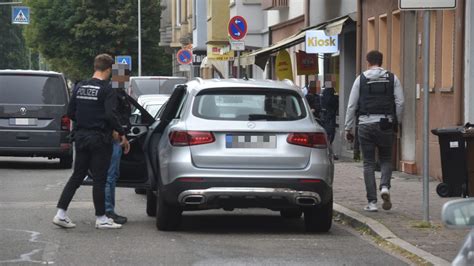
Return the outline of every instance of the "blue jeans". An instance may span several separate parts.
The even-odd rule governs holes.
[[[122,153],[122,148],[119,141],[113,141],[113,147],[112,156],[110,164],[107,175],[105,190],[105,208],[106,212],[114,212],[115,204],[115,192],[116,182],[119,176],[120,164],[121,157]]]

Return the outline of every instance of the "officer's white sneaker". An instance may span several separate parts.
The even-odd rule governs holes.
[[[113,219],[109,218],[106,219],[102,221],[99,219],[96,220],[96,222],[95,227],[98,229],[119,229],[123,226],[120,224],[118,224],[113,221]]]
[[[381,192],[381,197],[383,201],[382,208],[385,210],[390,210],[392,208],[392,204],[391,202],[389,189],[386,187],[382,187]]]
[[[71,219],[69,217],[65,216],[64,218],[60,218],[56,215],[53,219],[52,223],[60,227],[65,228],[67,229],[76,227],[76,224],[72,223]]]
[[[368,212],[377,212],[378,210],[378,208],[376,202],[369,202],[367,206],[364,207],[364,210]]]

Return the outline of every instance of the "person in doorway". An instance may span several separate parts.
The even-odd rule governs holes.
[[[321,120],[322,124],[326,131],[329,140],[332,145],[335,137],[336,127],[336,119],[337,113],[339,106],[339,102],[338,98],[335,94],[335,89],[332,87],[328,87],[323,89],[321,99]]]
[[[352,142],[354,139],[353,131],[357,113],[359,118],[358,135],[364,163],[364,179],[366,188],[368,204],[363,210],[374,212],[378,210],[377,203],[377,193],[375,176],[376,158],[376,154],[375,149],[378,148],[378,154],[381,167],[382,176],[379,188],[383,202],[382,207],[385,210],[390,210],[392,206],[390,193],[392,169],[392,149],[394,134],[394,128],[398,126],[403,111],[404,97],[400,81],[394,74],[382,68],[383,54],[378,51],[374,50],[368,53],[366,57],[368,65],[368,69],[356,78],[350,93],[345,122],[346,139]]]
[[[112,138],[113,136],[113,150],[110,165],[107,174],[107,178],[105,188],[105,208],[107,217],[113,219],[116,224],[125,224],[127,221],[127,217],[119,215],[115,212],[115,189],[117,180],[119,176],[120,164],[122,153],[128,154],[130,147],[128,140],[120,137],[118,131],[113,131]],[[129,78],[129,69],[124,69],[128,65],[118,64],[114,64],[113,67],[112,86],[116,92],[118,105],[117,108],[117,113],[119,120],[124,132],[128,132],[131,127],[130,123],[131,105],[128,100],[128,97],[125,90],[125,85]]]
[[[320,101],[320,95],[318,94],[313,90],[312,90],[306,86],[303,88],[303,92],[305,96],[305,97],[308,102],[312,112],[316,119],[320,119],[321,108]]]
[[[74,89],[68,108],[68,116],[75,122],[74,133],[75,148],[76,154],[73,173],[63,190],[57,205],[58,210],[53,219],[54,224],[63,228],[72,228],[76,226],[67,215],[66,211],[75,193],[90,170],[93,177],[93,197],[96,219],[95,228],[100,229],[117,229],[122,227],[105,215],[105,186],[107,173],[110,163],[112,151],[112,131],[116,131],[120,139],[125,140],[124,131],[115,112],[117,105],[117,96],[110,86],[109,80],[114,60],[109,54],[99,54],[94,61],[94,73],[92,79],[79,82]]]

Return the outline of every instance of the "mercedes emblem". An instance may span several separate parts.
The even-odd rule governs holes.
[[[247,125],[248,128],[253,129],[257,126],[256,125],[254,122],[249,122]]]
[[[20,110],[19,109],[21,115],[26,115],[27,111],[26,107],[21,107]]]

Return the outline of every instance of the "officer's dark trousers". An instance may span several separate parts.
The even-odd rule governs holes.
[[[101,216],[105,214],[105,185],[112,152],[112,144],[108,141],[104,141],[105,138],[103,133],[97,132],[89,132],[76,132],[76,142],[75,140],[76,156],[74,166],[74,171],[63,191],[59,200],[57,207],[66,210],[68,207],[76,191],[80,186],[90,170],[93,177],[93,199],[96,216]]]
[[[381,169],[381,180],[379,188],[386,186],[389,190],[391,186],[392,164],[392,149],[394,134],[394,132],[392,128],[384,130],[380,129],[379,123],[373,123],[369,124],[359,124],[359,140],[364,162],[363,164],[364,168],[364,177],[366,188],[368,202],[377,202],[377,192],[375,176],[376,158],[376,154],[375,150],[377,147]]]

